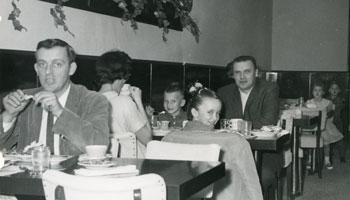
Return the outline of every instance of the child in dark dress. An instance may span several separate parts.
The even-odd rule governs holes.
[[[338,130],[342,133],[344,128],[343,125],[342,112],[345,106],[345,100],[344,98],[340,96],[341,90],[338,83],[334,81],[330,83],[329,92],[329,96],[326,96],[328,100],[332,101],[335,107],[334,112],[333,122]],[[343,164],[345,161],[345,149],[344,140],[342,139],[331,146],[333,146],[337,148],[339,153],[340,160]]]

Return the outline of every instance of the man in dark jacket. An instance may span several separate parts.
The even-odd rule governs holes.
[[[256,62],[254,58],[250,56],[239,56],[227,65],[227,70],[228,76],[234,79],[235,83],[230,84],[223,87],[218,90],[218,94],[221,98],[224,104],[224,118],[231,119],[236,118],[240,118],[248,121],[252,121],[253,128],[258,129],[265,125],[276,125],[279,114],[279,89],[276,83],[268,82],[256,78],[257,72]]]
[[[230,84],[223,87],[218,90],[218,94],[222,99],[224,106],[224,111],[223,116],[227,119],[239,118],[252,122],[252,127],[255,129],[259,129],[265,125],[276,125],[279,117],[279,89],[277,84],[260,80],[256,78],[258,72],[255,59],[251,56],[239,56],[227,65],[227,73],[229,77],[234,79],[235,83]],[[261,178],[262,185],[264,190],[275,181],[275,175],[279,173],[282,163],[281,155],[274,153],[264,153],[263,156]]]

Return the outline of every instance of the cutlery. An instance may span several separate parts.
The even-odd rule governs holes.
[[[33,95],[29,95],[25,94],[24,97],[25,100],[28,100],[33,99],[34,96]]]

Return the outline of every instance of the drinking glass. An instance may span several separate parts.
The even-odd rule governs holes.
[[[151,124],[153,128],[158,128],[158,115],[152,115],[151,118]]]
[[[32,171],[35,172],[41,173],[49,169],[50,163],[50,151],[49,147],[45,146],[36,146],[32,151],[32,163],[33,167]]]
[[[169,123],[171,122],[167,121],[161,121],[161,125],[160,129],[164,130],[168,130],[169,128]]]
[[[243,120],[245,121],[240,121],[238,124],[238,129],[241,134],[249,136],[251,135],[252,123],[251,121],[247,121]]]

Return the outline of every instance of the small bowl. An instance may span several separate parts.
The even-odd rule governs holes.
[[[87,154],[87,156],[91,158],[103,158],[106,154],[107,150],[107,146],[105,145],[88,145],[85,147]]]

